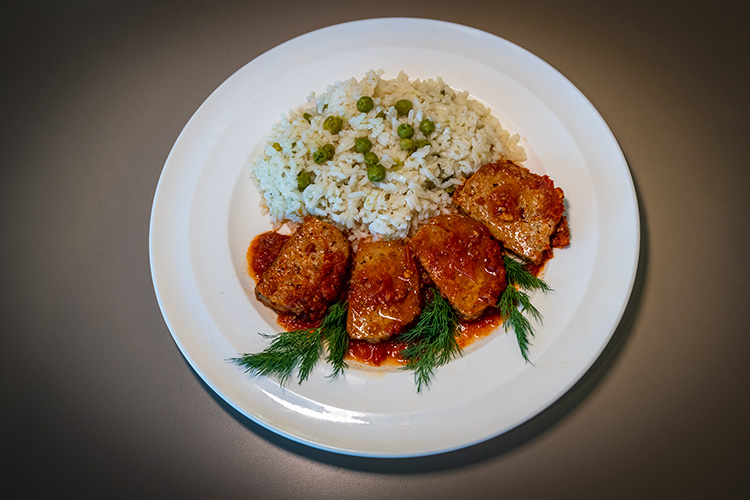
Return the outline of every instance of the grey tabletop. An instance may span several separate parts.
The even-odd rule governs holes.
[[[747,229],[748,59],[750,8],[743,2],[478,1],[272,2],[151,0],[126,2],[29,2],[2,9],[2,177],[0,198],[2,297],[3,485],[19,497],[188,498],[453,498],[739,498],[747,483],[749,356]],[[450,453],[407,459],[357,458],[314,449],[279,436],[240,415],[213,392],[190,367],[173,340],[157,305],[149,267],[149,221],[154,193],[167,155],[186,122],[213,90],[247,62],[284,41],[322,27],[358,19],[395,16],[432,18],[467,25],[505,38],[546,60],[584,93],[608,123],[626,157],[638,194],[641,230],[640,261],[631,298],[622,321],[600,359],[566,395],[533,419],[499,437]]]

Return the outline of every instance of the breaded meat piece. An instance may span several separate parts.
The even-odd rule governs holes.
[[[478,318],[486,308],[496,304],[499,296],[506,286],[505,269],[502,257],[502,246],[491,237],[488,229],[481,223],[461,214],[438,215],[432,219],[419,230],[410,241],[409,245],[421,265],[435,285],[462,318],[469,320]]]
[[[564,207],[563,202],[564,194],[562,189],[555,187],[553,181],[547,176],[542,176],[532,173],[527,169],[508,161],[503,161],[484,165],[466,181],[453,197],[454,202],[468,215],[486,225],[494,237],[505,247],[517,254],[537,264],[542,261],[545,251],[551,247],[551,238],[563,220]]]
[[[401,332],[421,311],[419,288],[419,275],[415,260],[407,245],[399,241],[377,241],[363,240],[359,244],[353,263],[348,295],[348,305],[347,328],[350,338],[364,340],[371,343],[377,343]]]
[[[260,277],[255,289],[255,295],[264,304],[277,312],[288,313],[313,320],[321,318],[330,304],[337,299],[344,282],[350,255],[350,246],[347,238],[337,227],[309,215],[284,244],[279,254]]]

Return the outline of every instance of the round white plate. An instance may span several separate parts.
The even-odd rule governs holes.
[[[394,457],[418,456],[457,449],[494,437],[528,420],[562,396],[591,366],[612,336],[628,301],[638,261],[639,219],[633,185],[626,162],[608,126],[584,96],[557,71],[532,54],[499,37],[464,26],[424,19],[374,19],[333,26],[292,39],[251,61],[220,86],[195,113],[179,136],[164,166],[154,200],[150,231],[151,271],[158,301],[173,338],[192,367],[216,393],[248,418],[286,437],[325,450],[363,456]],[[283,389],[274,379],[251,375],[228,360],[240,353],[261,351],[270,342],[257,334],[278,332],[275,316],[253,298],[253,282],[246,272],[245,250],[253,237],[271,226],[258,207],[259,196],[248,177],[249,161],[261,151],[265,136],[284,113],[303,104],[311,91],[321,92],[333,81],[363,77],[368,69],[383,69],[389,79],[404,71],[412,78],[440,78],[489,105],[507,129],[520,133],[529,158],[525,165],[534,172],[548,174],[565,192],[572,239],[571,247],[557,251],[545,272],[545,280],[556,292],[532,297],[545,319],[536,329],[528,365],[522,358],[513,335],[501,330],[466,349],[464,356],[437,370],[429,390],[417,393],[411,372],[349,369],[343,377],[329,379],[330,367],[321,362],[305,384],[291,378]]]

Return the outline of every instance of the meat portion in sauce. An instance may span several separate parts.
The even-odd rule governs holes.
[[[466,181],[462,187],[454,194],[453,201],[468,215],[486,225],[494,237],[506,248],[536,264],[540,264],[547,250],[551,249],[553,236],[560,234],[561,238],[555,238],[555,246],[566,246],[569,239],[567,235],[567,223],[563,216],[564,210],[562,189],[555,187],[553,181],[547,176],[540,176],[508,160],[484,165]]]
[[[373,343],[379,342],[401,332],[420,312],[419,273],[414,259],[408,246],[400,241],[377,241],[363,240],[359,244],[353,263],[348,295],[348,305],[347,328],[350,338],[362,340]]]
[[[505,271],[500,244],[492,238],[489,231],[483,224],[461,214],[438,215],[432,219],[415,234],[409,244],[419,262],[444,297],[449,301],[461,318],[469,320],[478,318],[487,308],[496,304],[499,296],[506,286]]]
[[[260,277],[271,265],[278,255],[286,242],[289,238],[289,235],[284,234],[274,231],[269,231],[259,235],[253,239],[248,252],[248,264],[251,275],[257,282]]]
[[[330,304],[337,299],[344,283],[350,256],[350,248],[348,240],[344,234],[333,225],[310,216],[309,215],[284,244],[275,259],[259,277],[255,290],[256,297],[264,304],[275,311],[312,319],[321,318]]]

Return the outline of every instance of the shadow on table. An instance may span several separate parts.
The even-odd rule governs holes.
[[[334,453],[310,447],[278,435],[243,416],[217,395],[196,376],[215,400],[243,426],[274,445],[309,459],[352,470],[380,473],[409,474],[455,469],[501,456],[519,447],[545,433],[567,417],[592,393],[607,375],[622,351],[640,311],[641,307],[649,257],[648,252],[648,234],[644,212],[640,206],[640,256],[632,293],[622,318],[611,339],[599,357],[579,381],[559,399],[536,416],[515,428],[487,441],[453,451],[421,457],[399,458],[381,458],[361,457]]]

